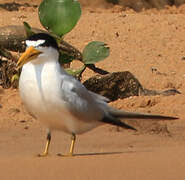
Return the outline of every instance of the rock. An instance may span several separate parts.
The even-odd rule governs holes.
[[[90,78],[83,83],[85,87],[89,90],[106,97],[110,99],[112,101],[114,101],[120,98],[121,99],[126,98],[132,96],[141,96],[139,95],[145,96],[149,96],[162,95],[167,96],[171,95],[180,94],[180,92],[174,88],[169,90],[161,91],[145,89],[134,75],[128,71],[124,71],[126,72],[115,72],[104,75],[97,75]]]
[[[95,76],[90,78],[83,83],[86,88],[96,93],[106,97],[110,99],[112,101],[116,100],[120,98],[122,99],[125,98],[132,96],[138,96],[140,91],[143,91],[143,88],[139,81],[135,78],[133,74],[127,71],[123,72],[116,72],[110,73],[106,75],[97,75]]]

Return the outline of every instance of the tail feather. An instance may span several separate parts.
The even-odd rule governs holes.
[[[105,123],[107,123],[113,125],[119,126],[126,129],[137,130],[137,129],[129,125],[122,121],[120,121],[121,118],[133,120],[136,119],[145,119],[162,120],[174,120],[178,119],[177,117],[167,116],[152,114],[146,114],[134,112],[128,112],[119,110],[112,108],[110,108],[109,111],[110,112],[106,115],[104,117],[101,121]]]
[[[129,129],[137,131],[137,129],[123,122],[116,118],[109,116],[105,116],[102,120],[102,122],[117,126],[119,126],[126,129]]]
[[[174,120],[178,119],[177,117],[167,116],[160,115],[150,114],[138,113],[122,111],[114,109],[111,109],[109,112],[111,116],[116,117],[114,118],[119,118],[134,119],[148,119],[163,120]]]

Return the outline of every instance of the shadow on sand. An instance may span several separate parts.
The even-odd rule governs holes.
[[[74,157],[87,156],[95,156],[110,155],[125,154],[130,153],[146,152],[152,152],[150,150],[146,150],[142,151],[144,150],[140,151],[136,151],[132,150],[133,151],[124,151],[120,152],[122,151],[116,152],[99,152],[85,153],[79,153],[73,154]],[[66,155],[60,154],[60,153],[56,155],[63,157],[66,157]]]

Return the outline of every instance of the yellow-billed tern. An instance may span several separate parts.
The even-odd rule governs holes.
[[[120,126],[127,129],[136,129],[120,121],[119,118],[134,119],[177,119],[173,117],[157,115],[134,113],[117,110],[111,107],[106,103],[107,99],[101,96],[87,90],[78,80],[66,73],[66,72],[60,65],[58,61],[59,53],[57,44],[54,38],[47,34],[39,33],[30,37],[25,41],[27,46],[26,52],[22,54],[17,64],[19,68],[22,67],[19,83],[19,89],[22,100],[29,112],[46,125],[49,130],[48,133],[46,146],[42,156],[46,156],[48,153],[52,130],[60,130],[72,135],[72,140],[69,155],[73,155],[74,145],[76,137],[76,134],[81,134],[94,128],[102,124],[106,123]]]

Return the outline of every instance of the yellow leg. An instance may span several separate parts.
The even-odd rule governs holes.
[[[49,131],[47,135],[47,140],[44,152],[41,154],[39,154],[39,157],[46,157],[48,154],[50,144],[51,140],[51,134]]]
[[[66,157],[70,157],[73,156],[74,148],[76,137],[76,135],[74,134],[72,134],[71,139],[72,140],[71,143],[70,149],[69,153],[65,155],[61,154],[57,154],[60,156]]]
[[[70,149],[69,156],[73,156],[74,148],[76,137],[76,135],[74,134],[72,134],[71,141],[72,139]]]

